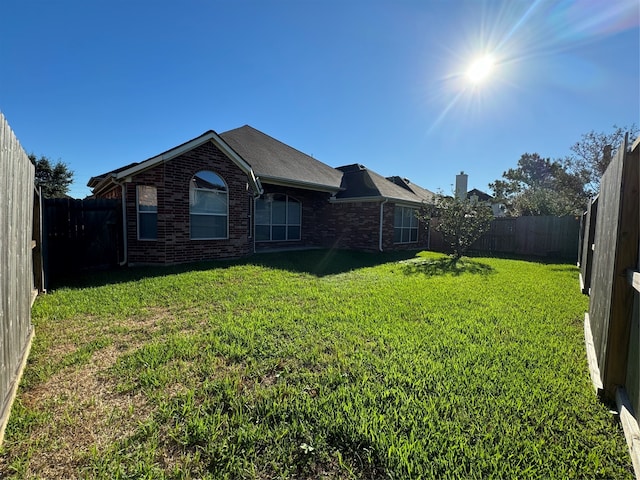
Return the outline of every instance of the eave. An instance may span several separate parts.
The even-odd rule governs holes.
[[[319,191],[334,194],[344,189],[340,187],[336,187],[328,185],[289,179],[285,178],[260,175],[258,178],[261,183],[289,187],[298,188],[308,190]]]

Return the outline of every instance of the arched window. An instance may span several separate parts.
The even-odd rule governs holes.
[[[255,231],[256,241],[288,241],[301,239],[301,212],[302,214],[301,202],[287,195],[281,194],[267,194],[263,198],[259,198],[256,202],[255,217]]]
[[[228,190],[225,182],[219,175],[210,171],[200,171],[191,178],[189,187],[190,227],[190,239],[223,239],[228,237]]]

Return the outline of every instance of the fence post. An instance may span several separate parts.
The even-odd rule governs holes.
[[[43,260],[43,220],[42,207],[43,205],[41,188],[34,188],[34,200],[33,223],[32,235],[34,244],[33,247],[33,265],[34,287],[37,293],[45,293],[44,265]]]

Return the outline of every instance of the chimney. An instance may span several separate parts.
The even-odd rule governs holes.
[[[468,175],[461,171],[460,174],[456,175],[456,181],[455,194],[456,198],[461,199],[465,199],[467,195]]]

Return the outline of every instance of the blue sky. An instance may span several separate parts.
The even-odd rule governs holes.
[[[449,192],[460,170],[469,174],[469,187],[484,190],[527,151],[554,158],[565,156],[584,132],[611,130],[613,125],[640,124],[640,3],[636,0],[523,1],[217,0],[5,0],[0,18],[0,108],[27,152],[63,161],[76,173],[71,195],[82,198],[90,193],[85,185],[91,176],[153,156],[212,129],[219,133],[248,124],[334,167],[359,162],[385,176],[402,175],[428,189]],[[495,69],[483,83],[474,85],[464,75],[473,59],[488,52],[496,61]]]

